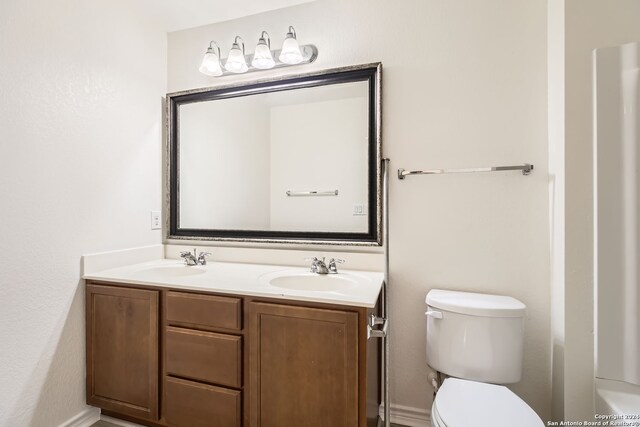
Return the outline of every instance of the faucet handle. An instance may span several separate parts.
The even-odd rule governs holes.
[[[181,251],[180,253],[180,257],[184,259],[184,263],[189,266],[195,265],[197,264],[195,255],[189,251]]]
[[[336,264],[341,264],[345,262],[345,260],[341,259],[339,259],[331,258],[329,262],[328,268],[330,273],[338,273],[337,266]]]
[[[206,262],[206,257],[210,256],[212,254],[208,252],[200,252],[198,256],[197,261],[200,265],[206,265],[207,261]]]
[[[319,261],[317,257],[308,257],[303,259],[306,261],[311,261],[310,272],[313,273],[317,273],[318,269],[318,261]]]

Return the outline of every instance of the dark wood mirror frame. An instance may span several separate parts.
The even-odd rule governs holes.
[[[273,79],[224,85],[167,94],[167,153],[168,165],[166,221],[167,239],[188,240],[209,240],[246,242],[378,246],[382,245],[382,210],[381,161],[382,157],[381,134],[381,79],[382,67],[381,63],[375,63],[327,70],[313,73],[279,77]],[[367,81],[369,86],[368,113],[369,122],[368,175],[368,231],[363,233],[251,230],[209,229],[179,228],[179,164],[178,160],[179,136],[179,107],[185,104],[274,92],[359,81]]]

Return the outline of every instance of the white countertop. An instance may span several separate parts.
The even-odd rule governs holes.
[[[352,286],[333,291],[318,291],[282,288],[271,285],[268,279],[279,273],[308,275],[308,268],[258,264],[221,262],[210,262],[204,266],[187,267],[182,260],[168,259],[161,259],[153,261],[145,262],[87,273],[83,277],[84,279],[117,283],[169,288],[183,290],[264,297],[289,300],[306,301],[372,308],[376,303],[383,284],[383,274],[379,272],[348,270],[341,270],[335,277],[355,279]],[[164,268],[169,273],[163,274]]]

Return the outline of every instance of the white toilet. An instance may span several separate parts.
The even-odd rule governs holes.
[[[431,413],[432,427],[541,427],[545,424],[528,405],[502,384],[516,383],[521,379],[523,348],[524,318],[526,306],[512,297],[440,290],[431,290],[426,297],[427,307],[426,354],[428,364],[434,369],[448,376],[439,389],[434,400]]]

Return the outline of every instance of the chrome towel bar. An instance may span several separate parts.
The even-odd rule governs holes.
[[[290,190],[286,191],[286,195],[290,197],[298,197],[321,196],[338,196],[338,189],[334,190],[324,191],[292,191]]]
[[[406,176],[413,175],[417,175],[426,174],[424,175],[437,174],[462,173],[491,172],[506,171],[521,170],[523,175],[529,175],[534,168],[532,164],[526,164],[521,165],[505,166],[499,166],[480,168],[456,169],[443,169],[421,170],[408,171],[404,169],[398,169],[398,179],[403,180]]]

